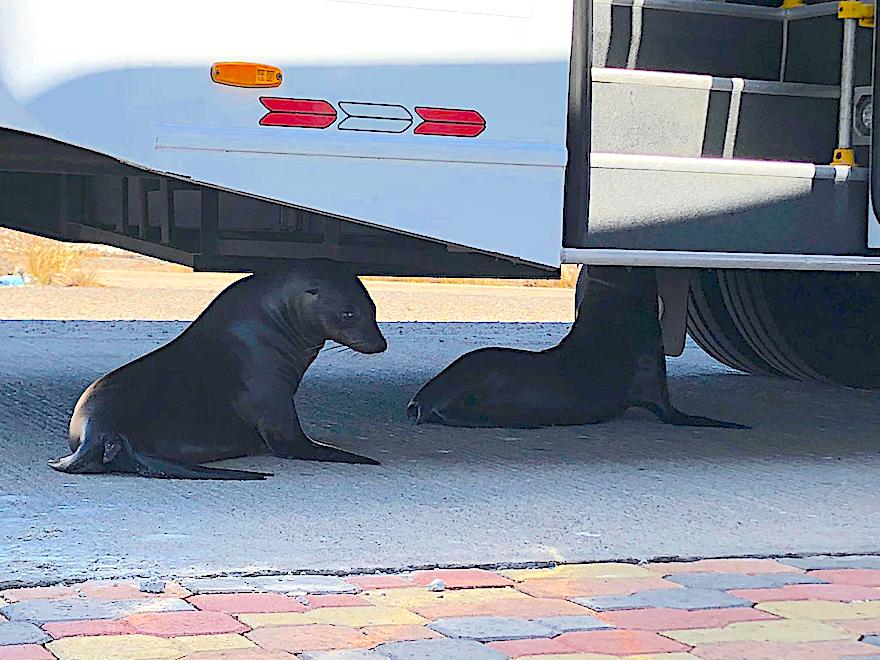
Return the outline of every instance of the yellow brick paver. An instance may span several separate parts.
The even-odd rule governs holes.
[[[620,660],[620,656],[614,656],[605,654],[583,653],[573,653],[571,654],[560,654],[519,656],[516,660]]]
[[[847,639],[854,639],[855,636],[832,626],[814,621],[779,620],[774,621],[740,622],[733,623],[721,628],[664,631],[662,635],[691,646],[724,642],[757,641],[790,643]]]
[[[658,575],[644,567],[625,563],[598,563],[594,564],[578,564],[562,565],[551,568],[535,569],[523,569],[499,571],[504,576],[517,581],[523,581],[536,579],[555,578],[575,579],[584,578],[597,578],[601,579],[654,577]]]
[[[573,653],[571,654],[551,654],[520,656],[516,660],[696,660],[697,656],[687,653],[671,653],[649,654],[622,656],[616,656],[604,654],[586,653]]]
[[[366,607],[327,607],[301,613],[283,613],[243,614],[238,617],[240,621],[254,628],[270,626],[320,624],[338,625],[356,628],[367,626],[390,625],[421,624],[427,623],[426,619],[403,608],[377,605]]]
[[[813,600],[811,601],[777,601],[757,604],[755,608],[789,619],[799,619],[815,621],[822,620],[834,620],[867,619],[880,617],[880,601],[845,602]]]
[[[61,639],[47,644],[46,647],[60,660],[156,660],[178,658],[183,654],[170,639],[141,635],[119,635],[112,636],[74,637]]]
[[[622,660],[695,660],[698,656],[688,653],[682,653],[675,652],[671,653],[647,654],[623,656]],[[621,660],[621,657],[617,656],[617,660]]]
[[[398,588],[365,592],[362,596],[377,606],[391,606],[409,609],[426,605],[439,604],[462,604],[482,602],[489,600],[502,599],[530,599],[528,595],[511,587],[483,588],[466,589],[440,592],[433,592],[421,587],[414,588]]]
[[[212,651],[229,651],[245,649],[253,649],[257,648],[256,644],[241,635],[233,634],[218,634],[216,635],[196,635],[176,637],[170,639],[176,648],[185,653],[192,653]]]

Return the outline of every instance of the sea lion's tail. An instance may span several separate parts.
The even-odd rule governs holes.
[[[69,456],[49,462],[50,467],[61,472],[76,474],[113,472],[122,473],[132,473],[151,478],[213,480],[261,480],[273,475],[269,473],[228,469],[212,468],[195,465],[188,465],[137,452],[126,438],[118,437],[114,440],[102,441],[86,429],[77,450]]]

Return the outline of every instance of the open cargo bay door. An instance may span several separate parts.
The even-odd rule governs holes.
[[[25,0],[5,0],[0,12],[4,38],[0,42],[0,127],[41,135],[117,158],[135,167],[391,231],[445,243],[453,250],[479,250],[553,268],[559,266],[567,151],[573,0],[267,0],[256,5],[225,0],[209,4],[157,0],[146,5],[98,0],[88,3],[59,3],[48,22],[43,8]],[[230,63],[259,63],[280,74],[258,87],[236,86]],[[579,204],[585,204],[587,150],[581,134],[578,150]],[[588,99],[588,82],[580,59],[579,93]],[[226,232],[221,208],[219,233]]]

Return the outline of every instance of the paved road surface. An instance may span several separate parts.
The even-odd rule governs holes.
[[[1,322],[0,331],[0,539],[0,585],[135,574],[211,574],[234,570],[348,570],[420,566],[821,552],[874,552],[880,550],[880,432],[880,394],[746,376],[719,366],[693,346],[670,364],[672,397],[686,411],[749,423],[753,431],[672,428],[639,411],[600,426],[533,431],[471,430],[411,426],[403,407],[417,387],[463,351],[494,343],[539,349],[555,343],[565,331],[563,324],[385,323],[390,348],[384,356],[332,355],[320,358],[301,387],[300,405],[308,432],[383,460],[382,467],[328,465],[261,458],[231,461],[230,465],[275,471],[274,479],[252,483],[173,482],[116,476],[71,476],[54,473],[45,462],[65,452],[65,430],[71,407],[84,387],[98,375],[172,338],[184,325],[171,322]]]

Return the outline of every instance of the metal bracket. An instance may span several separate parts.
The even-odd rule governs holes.
[[[672,357],[681,355],[684,349],[686,336],[687,309],[690,284],[691,270],[680,268],[656,268],[656,274],[658,293],[663,306],[660,321],[665,355]]]
[[[831,162],[831,165],[855,166],[855,156],[854,149],[850,148],[839,148],[834,151],[833,158]]]
[[[842,20],[851,19],[858,20],[860,26],[874,28],[875,4],[862,2],[858,0],[841,0],[838,4],[838,12],[837,17]]]

